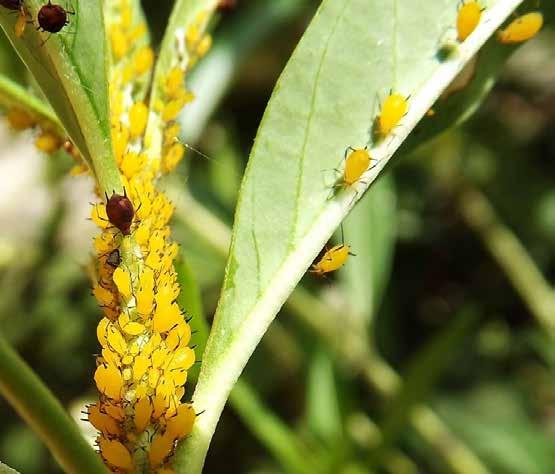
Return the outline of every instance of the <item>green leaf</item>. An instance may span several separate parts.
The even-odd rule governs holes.
[[[35,26],[38,11],[45,3],[41,0],[30,0],[24,3],[34,25],[29,25],[21,38],[17,38],[14,31],[14,25],[18,16],[3,7],[0,11],[0,24],[21,58],[33,75],[45,96],[58,116],[69,136],[93,170],[101,186],[106,190],[119,190],[121,186],[119,174],[112,152],[109,114],[107,68],[107,50],[105,40],[101,0],[87,0],[86,9],[80,10],[80,3],[74,1],[75,15],[69,15],[69,25],[56,34],[37,31]]]
[[[361,321],[369,323],[375,311],[379,305],[390,275],[395,240],[396,224],[396,201],[392,177],[388,174],[379,180],[355,208],[344,222],[345,241],[350,245],[356,257],[349,260],[348,264],[343,267],[340,274],[346,291],[346,298],[350,309]]]
[[[484,11],[480,25],[447,61],[439,59],[437,54],[442,35],[456,22],[457,4],[449,0],[425,0],[415,8],[413,1],[324,0],[281,76],[266,110],[252,150],[239,198],[225,280],[194,397],[196,409],[208,411],[196,423],[191,436],[184,443],[187,472],[198,473],[227,396],[253,351],[280,308],[327,240],[418,122],[469,60],[521,2],[517,0],[499,0]],[[361,147],[371,142],[371,130],[377,107],[377,96],[383,97],[392,88],[404,94],[411,94],[409,111],[393,134],[370,150],[379,163],[354,187],[329,200],[331,183],[325,180],[324,172],[342,165],[344,150],[349,146]]]

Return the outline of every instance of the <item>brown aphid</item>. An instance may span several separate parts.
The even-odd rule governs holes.
[[[107,202],[106,207],[106,212],[109,222],[121,231],[123,235],[130,235],[130,229],[134,216],[134,208],[132,203],[124,191],[124,195],[120,195],[114,192],[109,199],[106,193]]]
[[[23,7],[23,0],[0,0],[0,6],[12,10],[21,10]]]
[[[220,0],[217,7],[218,11],[223,12],[227,11],[231,11],[235,9],[237,5],[237,0]]]
[[[121,257],[119,249],[115,249],[108,253],[108,254],[106,258],[106,264],[115,269],[115,268],[120,267],[119,266],[121,262]]]
[[[52,4],[50,0],[49,0],[47,4],[42,6],[39,11],[37,18],[40,30],[52,33],[56,33],[69,23],[68,14],[74,14],[74,12],[66,10],[60,4]]]

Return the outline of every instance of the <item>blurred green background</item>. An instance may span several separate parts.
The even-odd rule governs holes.
[[[496,85],[476,114],[463,125],[398,158],[345,223],[345,237],[357,255],[336,275],[324,281],[307,276],[284,308],[252,358],[220,422],[206,465],[206,473],[402,473],[485,472],[515,474],[555,473],[555,349],[548,325],[555,317],[555,61],[555,31],[546,27],[540,36],[517,50],[503,69]],[[87,276],[94,227],[87,219],[93,184],[85,178],[66,177],[72,161],[65,155],[46,159],[35,151],[31,134],[13,134],[3,125],[0,131],[0,330],[77,418],[84,403],[94,398],[94,353],[98,350],[95,328],[100,315]],[[190,80],[199,100],[184,115],[184,140],[202,150],[210,160],[190,150],[177,176],[164,183],[176,203],[175,235],[198,282],[207,318],[214,313],[223,275],[226,246],[242,172],[261,117],[275,82],[319,2],[311,0],[240,0],[236,10],[221,15],[215,29],[213,49]],[[26,474],[60,472],[40,441],[4,401],[0,400],[0,460]],[[159,42],[172,2],[143,1],[155,42]],[[1,69],[21,81],[25,75],[3,40]]]

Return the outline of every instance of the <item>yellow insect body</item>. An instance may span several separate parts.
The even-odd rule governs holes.
[[[504,29],[498,32],[498,37],[499,41],[504,44],[517,44],[528,40],[534,37],[539,32],[543,25],[543,15],[539,12],[532,12],[517,18]]]
[[[22,7],[21,11],[20,9],[19,15],[14,27],[15,34],[17,38],[21,38],[23,35],[26,27],[27,21],[27,13],[24,7]]]
[[[457,19],[457,27],[458,41],[462,42],[466,40],[479,24],[482,10],[478,2],[472,1],[463,4],[459,9]]]
[[[344,265],[349,256],[350,248],[348,245],[342,244],[338,244],[327,250],[320,260],[312,266],[311,272],[319,276],[322,276],[326,274],[337,270]]]
[[[406,113],[408,109],[407,99],[400,94],[395,93],[388,96],[385,100],[382,106],[378,122],[379,130],[379,134],[383,137],[387,136],[398,124],[399,122]]]
[[[343,186],[350,186],[356,183],[360,179],[362,175],[368,168],[371,161],[371,157],[366,149],[353,149],[346,159],[343,180]]]

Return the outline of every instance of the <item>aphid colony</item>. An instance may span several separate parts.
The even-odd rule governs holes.
[[[72,15],[76,12],[67,9],[60,5],[51,3],[51,0],[48,0],[48,3],[42,6],[39,10],[37,16],[38,30],[50,33],[57,33],[63,29],[69,22],[68,15]],[[29,14],[23,0],[0,0],[0,6],[13,11],[17,11],[19,15],[14,28],[17,37],[22,37],[27,23],[33,23],[33,20],[29,18]]]
[[[407,97],[395,92],[391,91],[384,101],[374,124],[377,140],[382,140],[390,134],[399,124],[408,111],[408,101],[411,96]],[[343,189],[351,188],[360,182],[365,172],[371,168],[372,159],[366,147],[359,149],[348,147],[344,158],[345,163],[342,175],[333,187]],[[543,15],[539,12],[532,12],[517,18],[504,29],[497,33],[499,41],[504,44],[514,44],[529,40],[537,34],[543,25]],[[458,42],[464,42],[474,31],[480,23],[483,8],[478,1],[463,1],[459,7],[456,22],[457,38]],[[337,270],[344,265],[350,254],[350,247],[344,243],[328,248],[321,257],[312,267],[310,272],[318,276],[323,276]],[[427,112],[427,116],[435,116],[435,111],[431,109]]]

